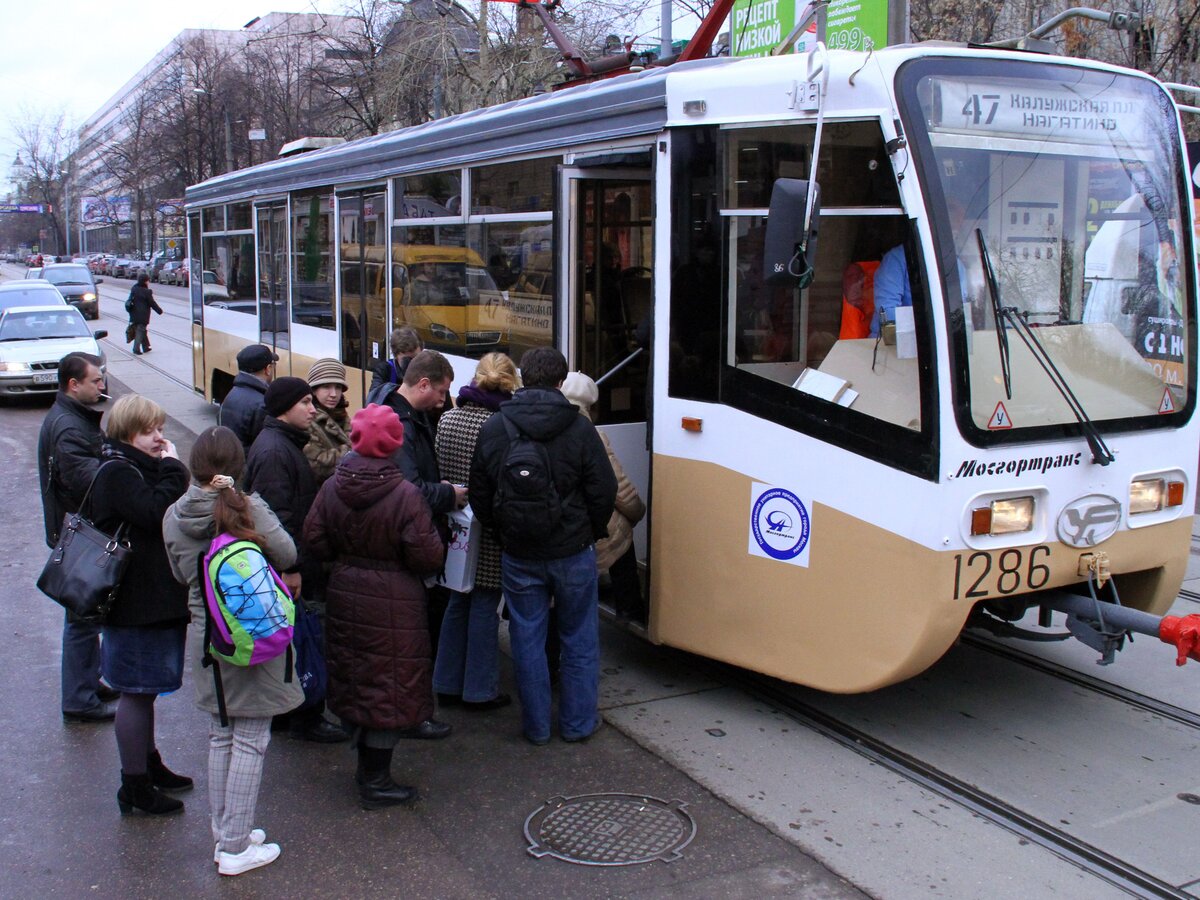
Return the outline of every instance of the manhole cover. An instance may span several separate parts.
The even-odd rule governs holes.
[[[681,801],[667,801],[635,794],[603,793],[550,799],[526,819],[524,832],[529,843],[528,852],[535,857],[552,856],[572,863],[609,866],[630,865],[660,860],[668,863],[681,857],[681,852],[695,836],[697,826]]]

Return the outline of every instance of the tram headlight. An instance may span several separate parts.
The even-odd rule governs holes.
[[[1184,483],[1180,481],[1169,481],[1163,478],[1145,479],[1132,482],[1130,487],[1129,514],[1133,515],[1159,511],[1163,509],[1182,505],[1185,491]]]
[[[1033,496],[1026,496],[993,500],[989,505],[972,510],[971,523],[971,535],[996,535],[1017,533],[1029,531],[1033,528],[1035,502]]]

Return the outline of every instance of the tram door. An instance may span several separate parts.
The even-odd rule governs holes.
[[[364,399],[370,383],[372,367],[386,356],[387,326],[387,215],[386,188],[379,186],[338,193],[340,282],[339,298],[342,363],[348,367],[361,370],[361,381],[355,385],[355,376],[348,372],[352,393],[357,389],[361,390],[360,399]]]
[[[649,322],[652,306],[653,225],[652,184],[648,171],[615,170],[568,170],[566,189],[570,212],[563,237],[569,258],[566,273],[570,302],[568,356],[569,367],[591,376],[599,385],[599,399],[593,411],[596,424],[604,429],[623,466],[643,497],[648,499],[649,461],[647,442],[649,351]],[[645,560],[645,523],[634,531],[639,558]]]
[[[257,259],[257,296],[259,316],[260,342],[276,350],[290,348],[288,297],[288,241],[287,236],[288,218],[286,201],[256,207]]]

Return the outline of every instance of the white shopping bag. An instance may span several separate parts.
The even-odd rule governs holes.
[[[467,593],[473,589],[482,533],[482,526],[475,518],[469,505],[462,509],[449,513],[450,538],[444,570],[441,577],[430,579],[427,584],[438,584],[456,592]]]

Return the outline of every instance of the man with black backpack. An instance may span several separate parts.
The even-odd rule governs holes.
[[[520,363],[524,387],[482,426],[472,463],[469,490],[474,515],[498,534],[502,548],[502,587],[510,613],[510,636],[525,738],[537,746],[549,742],[551,729],[551,691],[545,644],[551,598],[554,602],[561,647],[559,729],[564,742],[585,741],[599,725],[598,702],[599,663],[597,577],[594,543],[607,535],[607,523],[614,507],[617,484],[604,447],[595,429],[559,391],[568,371],[565,357],[554,348],[535,348],[525,353]]]

